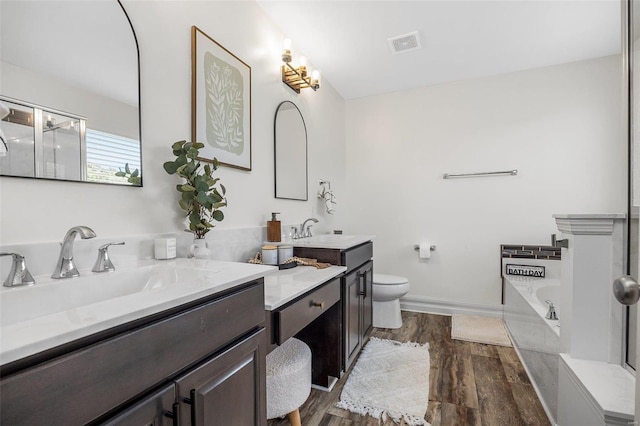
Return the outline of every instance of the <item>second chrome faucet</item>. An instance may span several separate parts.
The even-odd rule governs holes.
[[[57,264],[51,277],[55,279],[59,279],[75,277],[79,276],[79,272],[73,260],[73,247],[76,236],[79,235],[83,239],[87,239],[96,237],[95,232],[90,228],[86,226],[77,226],[68,230],[61,245],[61,248]]]

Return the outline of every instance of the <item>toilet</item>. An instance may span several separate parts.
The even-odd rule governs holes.
[[[372,292],[373,304],[373,326],[379,328],[389,328],[393,329],[402,327],[402,322],[399,299],[409,291],[409,283],[406,277],[373,273],[373,288]]]

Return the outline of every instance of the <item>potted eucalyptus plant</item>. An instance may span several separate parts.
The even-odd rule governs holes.
[[[179,202],[180,208],[185,211],[189,222],[189,229],[184,230],[194,234],[194,244],[190,248],[191,254],[197,257],[208,257],[208,251],[204,237],[214,226],[213,221],[221,222],[224,218],[224,214],[220,209],[227,206],[226,190],[220,179],[212,176],[219,166],[218,160],[214,158],[212,163],[202,163],[198,160],[199,152],[205,145],[198,142],[188,142],[183,140],[173,143],[172,148],[176,160],[164,162],[163,168],[169,174],[175,174],[184,179],[184,183],[176,185],[176,189],[181,195]],[[199,249],[202,256],[197,255]]]

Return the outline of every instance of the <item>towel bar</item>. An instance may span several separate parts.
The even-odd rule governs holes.
[[[482,172],[462,174],[450,174],[446,173],[443,175],[443,179],[455,178],[460,177],[477,177],[492,176],[509,175],[514,176],[518,174],[517,168],[512,170],[505,171],[487,172]]]

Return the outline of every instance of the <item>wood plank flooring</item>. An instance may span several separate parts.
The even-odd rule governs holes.
[[[425,418],[433,426],[516,426],[525,425],[546,426],[550,423],[524,370],[513,348],[502,347],[461,341],[451,339],[451,317],[402,311],[403,327],[397,330],[383,329],[374,329],[371,336],[405,342],[412,341],[423,344],[428,342],[430,346],[430,380],[429,401]],[[392,421],[381,422],[369,416],[363,416],[335,407],[349,372],[338,381],[331,393],[312,389],[310,397],[300,409],[303,426],[360,426],[395,425]],[[288,419],[269,420],[269,426],[289,425]]]

